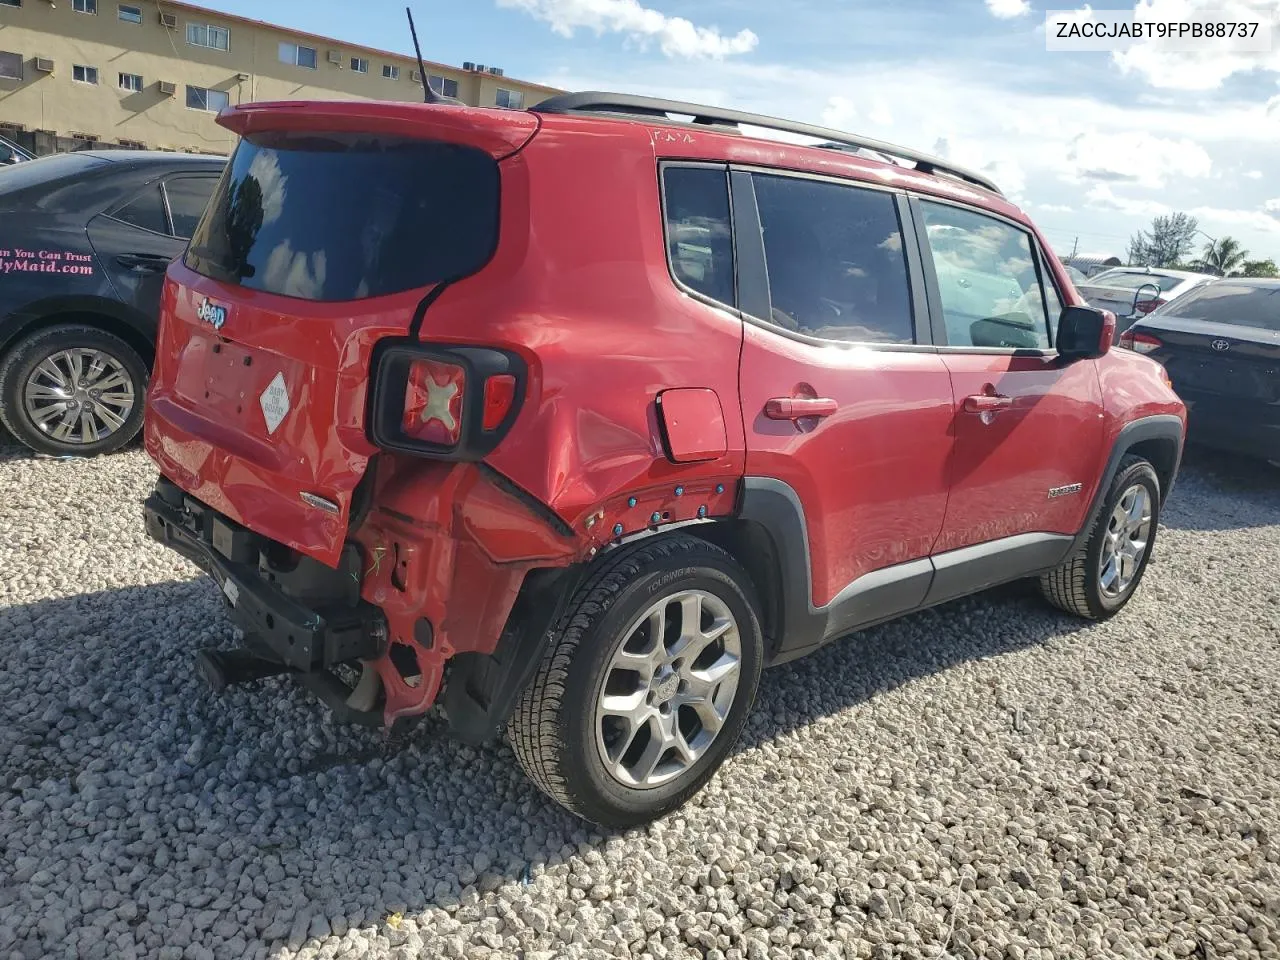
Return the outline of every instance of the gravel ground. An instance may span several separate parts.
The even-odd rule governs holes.
[[[319,706],[277,679],[212,698],[192,670],[195,649],[233,639],[212,588],[186,563],[144,539],[138,506],[154,475],[139,451],[85,463],[35,460],[9,446],[0,462],[0,957],[613,957],[1202,957],[1280,956],[1279,786],[1280,471],[1193,456],[1166,514],[1156,564],[1129,610],[1105,626],[1087,626],[1050,612],[1015,587],[870,631],[768,674],[739,750],[693,806],[653,827],[610,838],[561,813],[523,779],[505,745],[473,751],[448,740],[432,716],[404,744],[334,725]]]

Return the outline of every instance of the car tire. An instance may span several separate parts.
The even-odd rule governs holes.
[[[621,547],[573,594],[563,616],[549,631],[544,656],[508,722],[507,737],[524,771],[544,792],[577,816],[608,829],[624,829],[660,818],[686,803],[714,775],[740,734],[755,697],[765,653],[757,602],[749,576],[727,552],[695,537],[679,534]],[[691,614],[697,617],[696,631],[685,623]]]
[[[1107,619],[1120,611],[1133,596],[1150,561],[1155,544],[1161,503],[1160,484],[1152,464],[1140,457],[1130,456],[1123,460],[1102,504],[1102,508],[1084,545],[1059,567],[1040,578],[1040,591],[1051,604],[1069,613],[1093,620]]]
[[[134,349],[121,338],[95,327],[79,324],[64,324],[36,331],[13,344],[0,363],[0,419],[17,440],[39,453],[57,456],[93,456],[117,450],[133,440],[143,423],[147,365]],[[85,387],[74,385],[78,393],[70,399],[81,413],[74,423],[67,421],[68,407],[54,395],[68,388],[56,384],[68,382],[78,363],[86,374]],[[52,415],[41,425],[39,414],[52,411]],[[65,437],[55,436],[60,427],[68,431]]]

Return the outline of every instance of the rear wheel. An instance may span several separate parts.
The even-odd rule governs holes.
[[[739,735],[755,695],[763,659],[763,640],[753,591],[745,571],[723,550],[695,538],[678,535],[620,550],[573,596],[565,616],[553,627],[546,655],[516,708],[507,735],[524,770],[542,790],[578,816],[607,827],[624,828],[656,819],[683,805],[714,774]]]
[[[141,356],[119,337],[88,325],[66,324],[37,331],[16,342],[0,364],[0,419],[16,438],[38,452],[54,455],[90,456],[116,450],[134,438],[142,425],[147,368]]]
[[[1123,460],[1088,539],[1082,548],[1058,568],[1042,576],[1040,582],[1041,591],[1049,602],[1065,611],[1094,620],[1105,619],[1115,614],[1129,601],[1139,585],[1151,556],[1159,520],[1160,500],[1159,480],[1151,464],[1142,458],[1131,456]]]

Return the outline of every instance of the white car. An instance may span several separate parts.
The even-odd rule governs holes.
[[[1077,290],[1091,306],[1113,312],[1117,318],[1117,338],[1138,319],[1206,282],[1216,279],[1213,275],[1163,268],[1133,267],[1117,267],[1102,272],[1081,283],[1075,284]]]

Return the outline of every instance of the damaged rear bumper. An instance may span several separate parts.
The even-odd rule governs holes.
[[[349,702],[351,690],[329,671],[344,664],[359,668],[361,661],[376,659],[386,653],[387,628],[382,611],[359,597],[362,556],[358,545],[347,544],[337,570],[318,563],[235,523],[162,477],[144,504],[144,518],[148,536],[194,562],[217,583],[227,603],[230,618],[245,634],[245,646],[259,657],[284,664],[295,677],[348,720],[373,725],[381,724],[382,710],[353,708]]]

